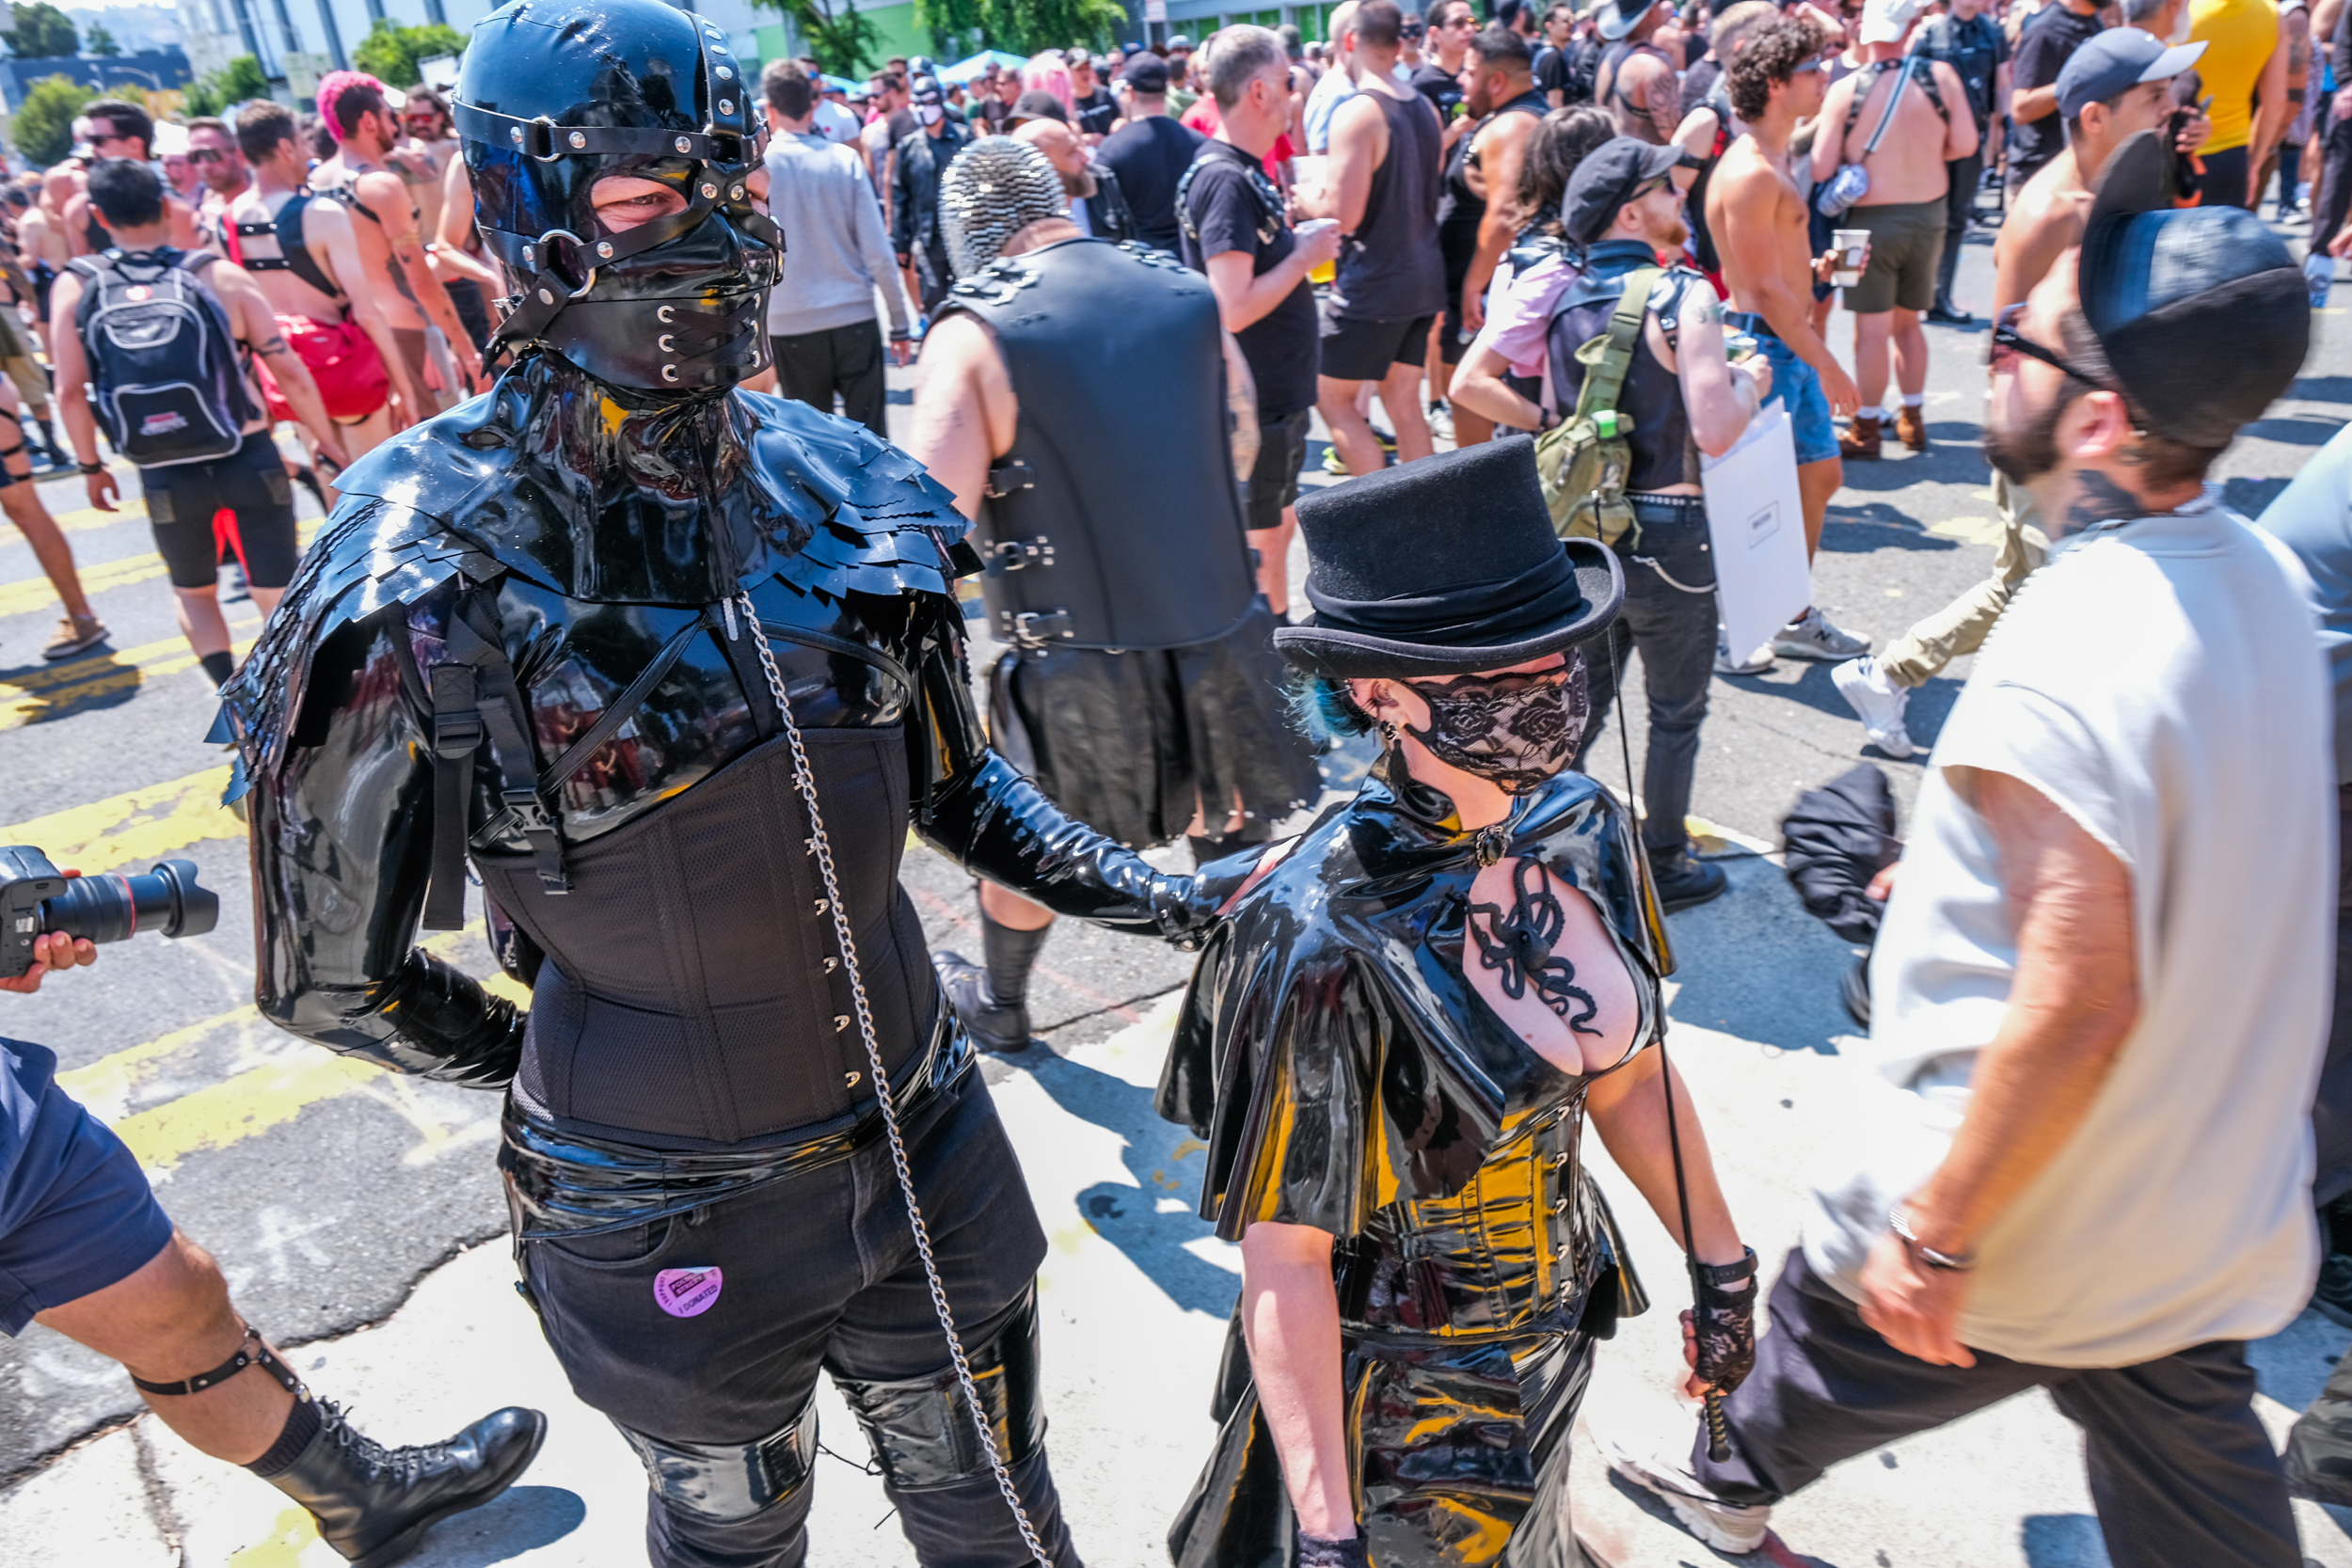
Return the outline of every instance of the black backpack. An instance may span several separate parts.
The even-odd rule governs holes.
[[[226,308],[202,277],[217,256],[166,247],[132,254],[117,248],[68,262],[86,284],[74,324],[89,365],[88,396],[115,451],[143,468],[216,460],[233,453],[242,446],[244,427],[254,418]]]

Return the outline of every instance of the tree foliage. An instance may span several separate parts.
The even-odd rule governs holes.
[[[91,55],[101,57],[113,57],[120,55],[122,51],[119,42],[109,29],[102,23],[93,23],[85,41],[86,50]]]
[[[253,55],[240,55],[231,59],[224,69],[190,82],[183,90],[183,109],[190,118],[219,117],[232,105],[269,96],[269,82]]]
[[[850,77],[865,73],[876,61],[872,52],[882,39],[872,21],[858,13],[854,0],[754,0],[755,4],[786,16],[796,25],[807,52],[822,71]]]
[[[83,105],[98,96],[96,90],[61,74],[54,74],[33,84],[24,94],[12,118],[10,128],[19,150],[36,167],[46,167],[64,160],[72,147],[72,123]]]
[[[397,89],[418,86],[422,79],[419,60],[461,54],[468,44],[465,37],[448,25],[437,24],[409,27],[381,17],[374,22],[368,35],[352,52],[354,65]]]
[[[5,40],[14,55],[22,59],[70,56],[78,54],[81,47],[73,25],[64,13],[48,0],[32,0],[14,8],[14,30],[0,33],[0,40]]]
[[[1106,46],[1127,21],[1127,11],[1117,0],[914,0],[916,24],[929,32],[945,54],[968,49],[999,49],[1022,55],[1076,44],[1096,48]]]

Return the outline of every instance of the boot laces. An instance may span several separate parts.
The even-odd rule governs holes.
[[[354,1463],[372,1474],[389,1473],[404,1483],[411,1481],[451,1459],[451,1445],[448,1440],[422,1445],[390,1448],[365,1434],[351,1424],[349,1409],[322,1399],[334,1441],[350,1454]]]

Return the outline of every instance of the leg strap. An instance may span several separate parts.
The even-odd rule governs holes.
[[[924,1377],[892,1382],[835,1381],[866,1433],[888,1486],[905,1491],[942,1487],[990,1473],[989,1458],[980,1449],[952,1367]],[[996,1443],[1009,1465],[1017,1465],[1042,1449],[1045,1430],[1040,1377],[1040,1333],[1033,1285],[1019,1307],[989,1340],[969,1348],[968,1360]]]
[[[237,1353],[221,1365],[210,1370],[175,1383],[156,1383],[132,1376],[135,1386],[145,1393],[162,1396],[183,1396],[199,1393],[230,1379],[248,1366],[257,1365],[296,1397],[297,1401],[308,1401],[310,1396],[303,1382],[274,1354],[254,1329],[247,1325]]]
[[[742,1445],[715,1445],[669,1442],[621,1426],[620,1432],[645,1465],[652,1492],[670,1512],[723,1525],[751,1518],[795,1494],[807,1483],[818,1437],[818,1413],[813,1394],[800,1414],[774,1433]]]

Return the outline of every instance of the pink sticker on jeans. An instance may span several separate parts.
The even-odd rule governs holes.
[[[717,1266],[665,1269],[659,1272],[653,1284],[657,1303],[664,1312],[677,1318],[692,1318],[708,1310],[718,1301],[723,1286],[723,1271]]]

